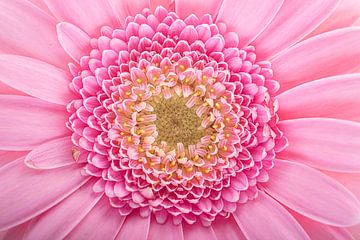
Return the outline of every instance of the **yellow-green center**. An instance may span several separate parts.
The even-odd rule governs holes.
[[[173,96],[169,99],[159,98],[152,102],[152,106],[154,107],[154,111],[156,115],[156,119],[155,123],[158,133],[157,142],[166,141],[169,146],[176,148],[177,143],[183,143],[185,147],[199,142],[200,138],[204,136],[204,130],[201,126],[201,119],[196,115],[195,110],[186,106],[186,99],[177,96]]]

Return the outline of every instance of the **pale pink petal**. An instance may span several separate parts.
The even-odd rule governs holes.
[[[26,95],[26,94],[22,92],[11,87],[4,83],[0,81],[0,94],[5,95]]]
[[[25,159],[21,158],[8,164],[0,169],[0,181],[1,185],[0,198],[1,205],[6,207],[0,208],[0,230],[7,229],[22,223],[38,215],[52,207],[68,196],[88,180],[80,174],[81,165],[77,165],[44,171],[40,171],[28,168],[23,162]]]
[[[0,55],[0,80],[11,87],[30,95],[52,103],[65,105],[69,103],[73,97],[73,95],[68,86],[71,80],[71,75],[67,72],[54,66],[36,59],[15,55]]]
[[[84,32],[73,24],[65,22],[60,22],[62,23],[57,24],[57,29],[58,39],[60,43],[63,48],[74,61],[79,62],[79,61],[81,57],[89,54],[90,52],[90,37]]]
[[[126,218],[120,215],[117,209],[110,206],[108,197],[103,197],[93,208],[86,216],[71,232],[65,239],[72,239],[76,240],[83,239],[113,239],[115,238],[125,219]]]
[[[318,80],[303,84],[282,93],[277,97],[281,107],[279,109],[278,114],[282,120],[288,119],[312,117],[325,117],[343,119],[347,120],[360,121],[360,112],[358,109],[360,105],[360,74],[351,74],[347,75],[342,75]]]
[[[228,217],[230,218],[224,219],[216,219],[211,225],[218,239],[225,240],[246,240],[245,236],[244,236],[239,227],[232,216]]]
[[[57,40],[55,25],[55,20],[35,6],[25,1],[17,0],[2,0],[0,4],[0,28],[3,34],[0,35],[0,53],[18,54],[31,57],[36,58],[55,65],[62,68],[67,68],[66,64],[70,61],[59,44]]]
[[[256,200],[247,203],[243,205],[238,206],[237,210],[233,214],[234,218],[246,237],[246,239],[285,239],[289,239],[290,235],[292,239],[309,239],[309,238],[298,222],[294,219],[290,213],[278,203],[262,191],[261,190]]]
[[[360,16],[360,1],[356,0],[341,0],[335,11],[330,15],[328,19],[325,21],[308,36],[311,36],[318,35],[318,34],[340,28],[351,26]]]
[[[162,6],[169,11],[175,11],[174,2],[174,0],[150,0],[150,9],[153,11],[155,11],[156,7],[161,6]]]
[[[302,164],[281,160],[276,160],[274,168],[269,173],[271,181],[263,185],[265,190],[274,198],[283,204],[307,217],[323,223],[335,226],[350,226],[360,222],[360,203],[353,194],[339,183],[331,178],[314,169]]]
[[[202,17],[205,14],[209,14],[213,16],[215,18],[217,14],[221,4],[221,1],[215,0],[176,0],[175,3],[175,10],[178,15],[182,18],[185,18],[192,14],[194,14],[198,16],[198,17]]]
[[[3,240],[23,240],[24,233],[25,233],[29,225],[30,221],[24,223],[20,225],[19,225],[0,233],[0,239]]]
[[[267,59],[290,46],[301,39],[317,27],[322,21],[326,19],[335,8],[339,0],[286,0],[280,10],[273,20],[269,25],[253,43],[250,43],[255,46],[257,51],[257,59],[260,60]]]
[[[351,27],[349,28],[341,29],[325,33],[306,40],[285,51],[276,57],[272,62],[272,66],[274,74],[274,79],[277,79],[281,85],[280,91],[284,91],[293,87],[309,81],[335,75],[343,74],[349,72],[360,65],[359,58],[360,60],[360,49],[358,45],[360,41],[360,28],[356,27]]]
[[[63,239],[67,234],[71,232],[74,228],[91,210],[100,199],[103,194],[95,193],[92,189],[94,183],[93,181],[89,181],[57,205],[33,220],[30,224],[27,232],[25,233],[24,240],[39,239]]]
[[[45,0],[27,0],[32,3],[45,12],[51,15],[51,14],[47,6],[44,1]]]
[[[16,150],[20,151],[25,150],[30,150],[39,145],[49,140],[67,135],[68,131],[65,126],[65,122],[67,121],[67,115],[63,106],[51,104],[35,98],[23,96],[0,95],[0,137],[0,149],[5,150]]]
[[[32,150],[25,158],[25,163],[28,167],[38,169],[51,169],[65,166],[70,165],[75,163],[72,153],[73,144],[69,135],[67,137],[55,139],[39,146]]]
[[[57,19],[62,22],[69,22],[74,24],[82,29],[87,32],[91,36],[100,34],[100,28],[105,25],[112,27],[113,26],[117,26],[117,22],[116,17],[108,1],[98,0],[84,0],[80,1],[68,0],[44,0],[50,10]]]
[[[291,213],[304,229],[312,240],[323,240],[327,239],[342,240],[348,240],[353,239],[350,233],[345,228],[335,227],[320,223],[312,220],[303,216],[292,211]]]
[[[184,239],[187,240],[216,240],[219,238],[217,238],[213,229],[211,226],[207,227],[204,227],[201,223],[197,222],[193,224],[183,224]]]
[[[129,239],[127,240],[147,239],[148,233],[149,233],[150,221],[150,216],[145,218],[141,217],[138,212],[134,212],[127,216],[126,217],[125,221],[123,224],[116,238],[118,240]]]
[[[240,1],[236,0],[224,0],[218,14],[217,21],[221,21],[226,23],[229,30],[237,32],[240,38],[240,47],[245,46],[259,35],[268,25],[272,20],[280,8],[283,3],[283,0],[271,0],[267,1],[259,0],[244,0]]]
[[[0,151],[0,168],[5,165],[12,161],[13,161],[21,157],[25,156],[28,152],[26,151]]]
[[[156,240],[160,239],[173,240],[184,240],[183,235],[182,225],[174,225],[174,224],[171,219],[168,219],[164,224],[160,224],[158,223],[154,220],[151,221],[150,226],[149,234],[147,240]]]
[[[144,8],[149,8],[150,6],[150,0],[135,0],[137,1],[131,0],[120,0],[122,1],[116,0],[109,0],[109,1],[113,8],[121,24],[123,25],[127,16],[134,16],[139,13],[141,13]]]
[[[360,153],[360,123],[350,121],[325,118],[304,118],[299,119],[280,121],[278,126],[284,133],[288,139],[289,145],[286,149],[278,154],[280,158],[302,163],[317,168],[334,171],[345,172],[360,172],[360,163],[359,159]]]

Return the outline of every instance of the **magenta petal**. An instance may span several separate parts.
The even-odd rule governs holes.
[[[226,240],[246,240],[245,236],[244,236],[239,227],[232,216],[228,217],[230,218],[224,219],[216,219],[211,225],[217,237],[217,239]]]
[[[74,157],[72,156],[72,152],[73,144],[69,135],[67,137],[56,139],[48,142],[39,146],[34,149],[26,156],[25,160],[25,164],[29,167],[37,169],[51,169],[65,166],[70,165],[75,163]]]
[[[277,200],[283,204],[307,217],[323,223],[335,226],[350,226],[360,222],[360,203],[353,194],[338,182],[316,170],[305,165],[282,160],[276,160],[274,168],[269,173],[271,181],[263,185],[265,190]]]
[[[266,194],[260,191],[258,198],[243,205],[239,206],[233,215],[236,221],[247,239],[288,239],[290,235],[292,239],[309,239],[309,238],[298,222],[293,218],[289,212],[278,203]]]
[[[273,0],[269,1],[257,0],[246,0],[242,1],[234,0],[224,0],[218,14],[217,21],[226,23],[230,31],[234,31],[239,34],[240,40],[240,47],[246,46],[250,42],[263,31],[266,27],[272,20],[283,4],[283,0]]]
[[[81,166],[75,165],[52,170],[42,171],[31,169],[25,166],[23,162],[24,159],[18,159],[5,166],[0,169],[0,181],[1,185],[0,198],[1,205],[6,207],[0,209],[0,229],[7,229],[24,222],[36,216],[54,206],[73,192],[86,182],[88,179],[81,176],[80,171]]]
[[[292,47],[278,55],[272,62],[274,77],[276,79],[280,82],[281,86],[280,91],[284,91],[303,83],[322,78],[347,73],[360,66],[360,62],[354,59],[360,59],[360,48],[358,48],[358,44],[360,41],[360,27],[348,27],[350,28],[339,29],[312,37]]]
[[[31,58],[14,55],[0,55],[0,80],[11,87],[30,95],[52,103],[64,105],[68,104],[74,95],[70,90],[68,86],[71,80],[71,75],[65,71],[47,63]]]
[[[89,181],[73,193],[71,195],[49,210],[36,218],[31,222],[27,232],[25,233],[24,240],[39,239],[52,239],[50,238],[62,239],[85,217],[94,206],[98,202],[102,195],[93,192],[92,189],[93,181]]]
[[[350,74],[326,78],[303,84],[282,93],[278,97],[280,107],[278,113],[281,120],[298,118],[315,117],[320,117],[335,118],[356,121],[360,121],[360,112],[358,108],[360,104],[360,96],[359,92],[360,86],[360,74]]]
[[[197,222],[193,224],[183,224],[184,238],[186,240],[217,240],[217,238],[213,229],[211,226],[207,227],[205,227],[198,222]]]
[[[147,239],[149,233],[150,221],[150,216],[145,218],[141,217],[138,212],[132,212],[131,214],[126,217],[125,221],[122,226],[119,233],[116,238],[118,240],[128,239],[130,240],[143,239]]]
[[[150,226],[149,234],[147,239],[150,240],[166,239],[167,240],[184,240],[183,235],[182,225],[175,225],[172,221],[168,219],[164,224],[160,224],[154,220],[151,221]]]
[[[0,136],[0,149],[7,150],[30,150],[39,145],[49,140],[69,134],[65,126],[67,118],[64,107],[48,103],[35,98],[22,96],[0,95]]]
[[[327,170],[343,172],[360,172],[360,163],[359,159],[360,153],[360,123],[349,121],[324,118],[306,118],[282,121],[278,125],[288,139],[289,143],[288,147],[277,156],[280,158],[302,163],[318,168]]]

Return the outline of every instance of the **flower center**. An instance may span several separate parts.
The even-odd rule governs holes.
[[[196,144],[204,134],[204,130],[201,126],[201,119],[196,115],[195,110],[190,108],[186,107],[186,100],[182,97],[174,96],[169,99],[160,98],[153,101],[151,105],[154,107],[154,112],[156,115],[156,119],[155,124],[159,135],[156,140],[158,144],[162,141],[164,141],[171,147],[175,149],[178,143],[182,143],[186,148],[190,145]]]

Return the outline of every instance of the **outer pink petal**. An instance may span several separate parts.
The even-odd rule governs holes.
[[[175,10],[178,15],[182,18],[185,18],[191,14],[194,14],[201,18],[204,14],[210,14],[215,18],[217,14],[221,4],[221,1],[217,0],[176,0],[175,3]]]
[[[126,218],[120,215],[116,208],[111,207],[109,203],[109,199],[107,197],[103,197],[95,206],[77,226],[73,230],[65,239],[74,239],[72,240],[86,239],[90,240],[91,239],[113,239],[115,238],[125,219]]]
[[[283,3],[283,0],[271,0],[267,1],[259,0],[224,0],[218,14],[217,21],[222,21],[226,23],[229,30],[234,31],[238,33],[240,37],[240,47],[245,46],[257,37],[268,25],[272,20],[279,10]]]
[[[12,161],[13,161],[21,157],[25,157],[25,155],[29,152],[25,151],[0,151],[0,168],[5,165]]]
[[[291,213],[295,218],[301,225],[310,237],[313,240],[348,240],[353,239],[350,233],[345,228],[335,227],[334,227],[317,222],[303,216],[292,211]]]
[[[343,119],[347,120],[360,121],[360,112],[358,108],[360,105],[360,74],[349,74],[322,79],[303,84],[282,93],[277,97],[279,101],[280,105],[278,113],[282,120],[288,119],[312,117],[325,117]]]
[[[43,0],[27,0],[32,3],[38,7],[45,12],[46,12],[51,15],[51,14],[47,6]]]
[[[105,25],[110,26],[117,26],[117,22],[116,17],[112,10],[111,6],[109,5],[108,1],[98,0],[84,0],[80,1],[68,0],[44,0],[51,12],[56,16],[59,21],[72,23],[76,25],[85,31],[91,36],[100,34],[100,28]]]
[[[68,196],[87,181],[80,173],[81,165],[76,165],[45,171],[39,171],[26,167],[23,162],[23,157],[8,164],[0,169],[0,181],[1,185],[0,200],[2,208],[0,208],[0,230],[7,229],[22,223],[38,215],[52,207]]]
[[[207,227],[204,227],[201,223],[197,222],[193,224],[183,224],[184,238],[186,240],[216,240],[218,239],[213,229],[211,226]]]
[[[0,233],[0,240],[23,240],[24,233],[25,233],[29,225],[29,222],[31,221],[29,221],[22,224],[12,228],[6,231]]]
[[[39,146],[32,150],[25,158],[25,163],[28,167],[38,169],[51,169],[65,166],[70,165],[75,163],[72,153],[73,144],[71,141],[70,136],[67,137],[55,139]]]
[[[260,191],[257,199],[255,200],[239,206],[233,215],[237,223],[245,235],[246,239],[260,239],[264,240],[269,239],[269,240],[274,239],[280,240],[284,239],[299,239],[303,240],[309,238],[298,222],[294,219],[290,213],[278,203],[262,191]]]
[[[0,80],[11,87],[30,95],[52,103],[65,105],[69,103],[73,97],[73,95],[68,86],[72,76],[67,72],[54,66],[36,59],[15,55],[0,55]]]
[[[11,87],[6,84],[4,84],[0,79],[0,94],[5,95],[26,95],[26,94]]]
[[[286,0],[280,10],[274,19],[255,41],[251,44],[255,46],[257,51],[257,59],[262,60],[267,59],[285,49],[301,39],[317,27],[322,21],[326,19],[335,8],[339,0]]]
[[[318,34],[340,28],[351,26],[360,16],[360,1],[356,0],[341,0],[340,3],[336,9],[331,16],[309,35],[310,36],[318,35]]]
[[[120,0],[122,1],[116,0],[109,0],[109,1],[113,8],[121,24],[123,25],[127,16],[134,16],[139,13],[141,13],[144,8],[149,8],[150,6],[150,0],[139,0],[133,1],[135,0]]]
[[[317,168],[339,172],[360,172],[360,123],[356,123],[351,121],[322,118],[304,118],[298,119],[282,121],[278,125],[288,139],[289,145],[285,150],[278,154],[278,157],[289,160],[302,163]]]
[[[30,150],[39,145],[49,140],[67,135],[68,131],[65,126],[67,119],[66,113],[62,106],[51,104],[35,98],[22,96],[0,95],[0,137],[0,149],[5,150],[16,150],[21,151],[26,150]]]
[[[23,55],[39,59],[63,68],[67,68],[66,64],[70,61],[66,54],[58,43],[56,35],[55,20],[44,12],[32,4],[22,0],[2,0],[0,4],[0,28],[2,32],[0,36],[0,53],[6,53]]]
[[[129,215],[126,218],[117,236],[116,237],[117,240],[124,240],[122,239],[130,240],[147,239],[149,233],[150,221],[150,216],[146,218],[141,217],[138,212],[134,212]]]
[[[232,216],[230,216],[230,217],[226,219],[220,218],[215,220],[211,225],[218,239],[225,240],[246,240],[245,236],[244,236],[239,227]]]
[[[30,224],[27,232],[25,233],[24,240],[39,239],[62,239],[78,224],[91,210],[100,199],[102,195],[97,193],[93,192],[92,188],[94,183],[93,181],[89,181],[57,205],[33,220]]]
[[[150,0],[150,7],[153,12],[155,10],[157,6],[162,6],[168,10],[169,11],[175,11],[174,0]]]
[[[153,220],[150,224],[149,236],[148,236],[147,240],[156,240],[160,239],[173,240],[184,240],[183,233],[182,225],[174,225],[171,220],[168,219],[164,224],[160,224]]]
[[[305,216],[326,224],[343,227],[344,226],[350,226],[360,222],[360,203],[353,194],[339,183],[331,178],[314,169],[302,164],[280,160],[276,160],[274,168],[269,173],[271,181],[263,185],[265,190],[272,196],[281,203]]]
[[[360,41],[360,28],[354,27],[341,29],[319,35],[315,37],[306,40],[285,51],[279,55],[272,61],[272,65],[274,73],[274,78],[278,80],[281,85],[280,91],[284,91],[300,84],[313,80],[349,72],[360,65],[360,49],[358,45]]]
[[[61,45],[68,54],[74,61],[79,62],[80,58],[85,55],[89,55],[91,47],[90,46],[90,38],[87,34],[77,27],[70,23],[62,22],[57,25],[57,29],[58,39]]]

